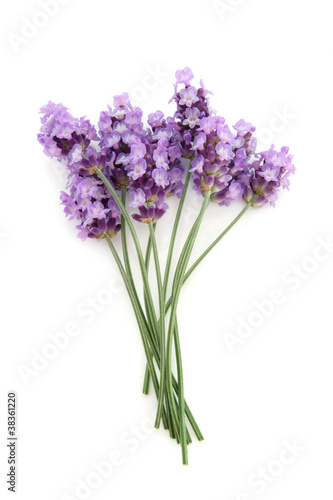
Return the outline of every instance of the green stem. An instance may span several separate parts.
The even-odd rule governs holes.
[[[200,256],[195,262],[184,276],[183,285],[201,262],[210,252],[222,239],[232,228],[241,218],[247,211],[251,206],[251,205],[256,199],[259,195],[254,195],[250,201],[242,210],[233,220],[212,243]]]
[[[171,312],[168,332],[167,349],[167,388],[170,395],[172,392],[172,379],[171,356],[172,338],[175,337],[175,347],[176,353],[181,364],[180,348],[178,331],[176,328],[176,314],[179,297],[182,284],[189,258],[205,212],[210,202],[211,192],[207,191],[199,214],[191,230],[183,248],[181,255],[178,262],[173,282]],[[179,393],[179,410],[180,432],[180,438],[182,451],[183,465],[188,464],[187,453],[186,428],[185,421],[184,403],[181,404],[181,398]],[[183,390],[183,386],[182,369],[180,372],[181,377],[178,381],[180,394]],[[171,410],[173,413],[176,409],[172,406],[174,402],[171,398]]]
[[[221,240],[230,230],[240,219],[247,211],[251,206],[252,203],[254,202],[258,195],[254,195],[250,201],[225,229],[221,233],[212,243],[200,256],[186,273],[183,280],[183,285],[187,281],[190,276],[201,262],[210,252]],[[171,306],[172,301],[172,297],[170,297],[166,304],[166,313],[168,312]]]
[[[189,184],[191,177],[191,172],[188,171],[186,176],[182,193],[179,203],[175,219],[171,236],[167,259],[166,264],[164,278],[163,283],[163,287],[164,297],[166,296],[169,276],[170,274],[171,264],[175,242],[176,236],[178,229],[180,219],[186,196]],[[148,395],[149,389],[149,372],[147,366],[146,368],[144,381],[143,388],[143,392]],[[146,262],[146,268],[147,266],[147,256],[150,255],[151,249],[151,238],[149,238],[147,247]],[[149,263],[149,256],[148,261]]]
[[[151,375],[156,396],[158,399],[159,386],[154,366],[152,360],[152,354],[154,355],[158,366],[160,369],[160,357],[157,349],[156,342],[149,331],[149,327],[145,319],[137,294],[134,293],[126,274],[125,270],[115,249],[110,237],[106,234],[106,239],[109,247],[115,259],[123,279],[132,304],[139,327],[140,333],[142,338],[147,359],[148,369]],[[172,420],[170,412],[168,410],[167,414],[163,408],[162,417],[164,428],[170,430],[171,437],[179,437],[175,434],[176,424]],[[188,419],[199,441],[204,439],[199,428],[186,402],[185,403],[185,408]],[[176,380],[172,374],[172,381],[175,392],[178,393],[178,385]],[[146,339],[145,335],[148,337],[151,344],[152,353],[150,352],[148,343]],[[171,429],[175,429],[173,433]]]
[[[124,217],[122,214],[121,219],[121,236],[124,260],[126,272],[129,279],[132,284],[133,284],[133,278],[129,259],[127,243],[126,230],[126,226]],[[127,187],[125,186],[121,186],[121,200],[125,208],[126,204],[126,201]]]
[[[136,299],[135,294],[134,294],[125,270],[114,246],[109,235],[106,235],[106,240],[111,251],[114,257],[118,267],[123,279],[124,283],[129,295],[133,308],[139,327],[140,332],[143,343],[146,356],[153,384],[157,399],[159,394],[159,385],[150,351],[149,344],[146,335],[146,328],[141,316]],[[163,411],[162,416],[164,422],[165,428],[167,425],[167,421],[165,411]]]
[[[147,272],[147,276],[149,272],[149,266],[152,247],[151,237],[149,235],[149,237],[146,250],[145,261],[145,265]],[[149,370],[148,365],[146,365],[144,381],[143,386],[143,393],[147,395],[148,395],[149,391],[150,378],[150,374]],[[146,293],[144,293],[144,300],[146,313],[148,317],[148,321],[150,325],[152,329],[151,318],[149,318],[148,310],[149,310],[147,298]],[[156,223],[154,226],[154,231],[156,227]]]
[[[160,388],[158,400],[158,406],[155,423],[155,427],[159,428],[164,402],[165,382],[165,300],[162,281],[160,265],[157,246],[154,229],[152,224],[150,222],[149,226],[150,238],[152,243],[157,281],[158,288],[159,302],[159,310],[160,314],[159,325],[160,349]]]
[[[145,291],[147,295],[147,299],[149,310],[153,323],[154,331],[157,332],[158,330],[156,315],[153,303],[152,297],[148,280],[147,272],[139,240],[133,224],[131,218],[126,210],[125,206],[119,198],[117,192],[105,176],[102,171],[98,168],[96,173],[105,185],[112,195],[123,216],[126,223],[132,235],[138,257],[141,272]]]
[[[169,249],[167,258],[165,272],[163,285],[164,295],[166,296],[167,289],[170,272],[171,264],[176,236],[178,229],[180,219],[184,204],[189,184],[191,177],[191,172],[188,171],[185,181],[181,197],[179,203],[178,208],[175,219],[170,241]],[[191,163],[189,167],[190,169]]]

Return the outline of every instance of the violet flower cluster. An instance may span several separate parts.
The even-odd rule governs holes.
[[[183,188],[184,158],[190,158],[195,190],[200,193],[210,190],[212,194],[211,201],[223,205],[228,205],[231,201],[243,197],[248,204],[255,193],[258,197],[253,205],[259,207],[266,203],[274,205],[280,187],[289,188],[289,175],[295,171],[287,148],[282,148],[280,152],[271,147],[269,151],[257,153],[254,125],[241,119],[230,129],[222,116],[216,115],[209,105],[208,95],[213,92],[206,90],[201,80],[199,88],[192,86],[193,74],[189,67],[176,72],[175,92],[171,100],[176,102],[176,110],[173,116],[165,118],[161,111],[149,114],[147,126],[142,121],[143,111],[138,107],[132,106],[127,92],[113,98],[113,108],[101,112],[97,130],[85,117],[75,119],[63,105],[50,102],[41,108],[42,124],[38,138],[47,156],[65,162],[69,172],[67,191],[60,194],[66,217],[78,220],[79,237],[83,239],[87,237],[103,238],[107,234],[112,238],[120,229],[120,211],[106,187],[96,175],[96,168],[101,168],[113,187],[120,192],[122,185],[128,189],[130,198],[129,206],[138,210],[132,217],[137,221],[145,223],[154,223],[163,216],[168,207],[165,199],[175,194],[179,199]]]
[[[290,175],[296,172],[288,147],[276,150],[274,144],[266,151],[257,151],[255,128],[250,122],[240,119],[231,127],[211,108],[209,100],[212,93],[205,88],[202,82],[197,87],[193,83],[194,75],[189,67],[177,71],[173,97],[169,102],[175,107],[172,116],[165,116],[161,110],[149,113],[147,123],[143,122],[143,111],[137,106],[133,106],[127,93],[114,96],[113,105],[102,111],[96,128],[84,117],[74,118],[63,105],[50,102],[41,108],[41,126],[38,139],[46,155],[64,163],[68,176],[66,191],[61,192],[60,197],[66,217],[77,222],[78,235],[83,241],[87,238],[105,239],[111,251],[126,286],[143,342],[147,363],[143,392],[148,394],[151,379],[157,399],[156,429],[163,420],[164,427],[181,445],[183,464],[188,464],[187,446],[191,441],[185,417],[199,440],[204,438],[184,398],[184,385],[177,317],[178,302],[182,286],[203,259],[229,231],[250,207],[261,207],[266,204],[275,205],[280,189],[289,189]],[[228,206],[233,200],[245,200],[245,205],[237,216],[221,233],[188,270],[188,264],[197,235],[209,204],[216,203],[220,206]],[[202,199],[202,207],[189,233],[176,265],[172,285],[172,291],[167,301],[168,283],[174,251],[174,244],[189,183]],[[155,235],[156,224],[168,209],[168,198],[174,196],[180,200],[174,223],[163,278]],[[126,228],[131,233],[140,266],[145,305],[143,309],[134,281],[127,244]],[[158,291],[159,319],[155,309],[148,274],[151,251],[153,252]],[[148,237],[145,259],[133,221],[146,224]],[[111,239],[121,231],[122,260]],[[172,373],[172,348],[177,362],[177,378]]]

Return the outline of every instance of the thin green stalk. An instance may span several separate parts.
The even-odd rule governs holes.
[[[167,289],[170,272],[173,253],[174,247],[180,219],[184,204],[189,184],[191,177],[191,172],[188,171],[185,181],[181,197],[179,203],[178,207],[171,236],[166,265],[163,284],[164,295],[166,296]]]
[[[126,226],[124,217],[122,214],[121,219],[121,236],[123,252],[124,262],[127,275],[131,283],[133,283],[133,278],[129,259],[127,243],[126,230]],[[121,186],[121,200],[124,206],[125,208],[126,206],[126,201],[127,187],[125,186]]]
[[[190,276],[201,262],[220,241],[240,219],[247,211],[251,206],[252,203],[254,202],[258,195],[254,195],[250,201],[225,229],[221,233],[212,243],[200,256],[186,273],[183,280],[183,285],[187,281]],[[171,296],[166,303],[166,313],[168,312],[171,306],[172,300]]]
[[[138,257],[141,272],[145,291],[147,295],[147,298],[150,314],[153,321],[154,331],[157,332],[158,330],[156,315],[153,303],[152,297],[148,280],[147,272],[139,240],[130,216],[121,200],[120,200],[116,191],[105,176],[102,171],[98,168],[96,173],[105,185],[112,195],[123,216],[126,223],[132,235]]]
[[[145,265],[147,272],[147,276],[149,272],[149,266],[152,247],[151,237],[149,235],[149,237],[146,250],[145,261]],[[147,395],[148,395],[149,391],[150,379],[150,374],[149,369],[147,363],[146,365],[145,374],[143,386],[143,393]],[[146,294],[144,291],[144,299],[146,314],[148,315],[149,308]],[[150,323],[151,329],[152,327],[151,321],[149,321],[152,318],[148,318],[148,320]],[[154,231],[156,227],[156,223],[154,226]]]
[[[167,343],[167,382],[168,394],[172,393],[172,379],[171,356],[172,338],[175,337],[175,348],[178,353],[178,359],[181,360],[180,353],[179,336],[176,327],[176,314],[179,297],[183,279],[191,252],[198,232],[205,212],[210,202],[211,192],[207,191],[199,214],[190,232],[183,249],[176,269],[172,290],[172,301]],[[180,438],[182,451],[183,465],[188,464],[187,451],[186,431],[184,405],[184,403],[179,405]],[[171,401],[171,409],[172,413],[175,411],[173,398]],[[177,381],[179,386],[183,386],[183,379]],[[183,387],[179,387],[179,393],[183,391]],[[179,394],[179,403],[181,399]],[[181,370],[180,375],[183,375]],[[175,419],[177,418],[173,415]]]
[[[186,196],[189,184],[191,177],[191,172],[188,171],[186,176],[182,193],[179,203],[174,223],[170,241],[165,270],[163,285],[164,296],[166,296],[167,289],[171,266],[172,259],[176,236],[178,229],[180,219]],[[148,394],[149,390],[149,372],[147,366],[146,368],[143,389],[144,394]],[[147,257],[151,250],[151,238],[149,238],[147,247],[146,264],[147,268]],[[148,260],[149,263],[149,257]]]
[[[106,234],[106,240],[111,251],[114,257],[118,267],[123,279],[124,283],[129,295],[133,308],[138,324],[147,360],[155,391],[157,399],[159,392],[159,385],[151,355],[148,341],[144,331],[146,331],[144,322],[142,320],[138,306],[136,300],[135,294],[134,294],[124,268],[116,250],[112,242],[110,237]],[[162,416],[165,426],[167,425],[166,414],[163,408]]]
[[[103,182],[110,192],[121,211],[132,235],[134,243],[136,248],[145,290],[146,290],[150,310],[154,319],[154,330],[157,331],[157,327],[156,325],[157,321],[152,299],[146,271],[142,253],[139,241],[131,219],[126,210],[123,204],[119,198],[116,191],[104,175],[102,171],[99,168],[96,173]],[[204,439],[187,404],[185,404],[186,414],[196,435],[199,440]],[[138,315],[138,324],[141,324],[143,329],[149,334],[149,328],[145,320],[142,309],[138,301],[139,312]],[[154,338],[150,333],[150,338],[152,351],[159,366],[159,354],[157,348],[154,344]],[[172,384],[176,392],[178,391],[178,384],[172,374]],[[130,295],[131,301],[135,303],[136,298]],[[154,365],[148,367],[154,369]],[[155,383],[154,384],[155,393],[156,392]],[[141,329],[139,334],[142,334]]]
[[[178,397],[179,405],[178,411],[179,415],[180,423],[180,432],[182,448],[183,464],[188,464],[187,441],[184,443],[185,439],[187,440],[187,436],[185,436],[186,429],[185,420],[185,414],[184,391],[183,371],[181,353],[179,338],[178,323],[176,318],[175,322],[174,337],[176,358],[177,368],[177,375],[179,391]]]
[[[184,284],[196,268],[201,262],[208,254],[221,240],[231,229],[241,218],[247,211],[251,206],[251,205],[256,199],[259,195],[254,195],[250,201],[242,210],[233,220],[221,233],[212,243],[200,256],[195,262],[184,276],[183,284]]]
[[[155,423],[155,427],[159,428],[164,402],[165,382],[165,300],[162,281],[160,265],[157,246],[154,229],[151,223],[149,225],[150,238],[152,243],[157,281],[158,288],[159,302],[159,310],[160,314],[159,325],[160,349],[160,388],[158,400],[158,406]]]

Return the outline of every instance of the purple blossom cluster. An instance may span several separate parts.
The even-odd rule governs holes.
[[[195,77],[189,67],[176,72],[176,81],[174,94],[170,101],[175,101],[177,106],[176,112],[173,117],[168,119],[169,125],[173,128],[174,136],[181,146],[184,158],[192,158],[192,147],[195,139],[199,132],[201,119],[209,117],[213,113],[209,106],[208,94],[212,94],[212,92],[206,90],[201,80],[199,89],[191,85],[191,80]],[[181,88],[178,92],[178,85],[184,84],[184,88]]]
[[[79,237],[103,238],[107,234],[113,237],[121,228],[121,214],[114,199],[97,174],[100,169],[119,194],[122,189],[128,190],[128,205],[135,210],[133,219],[145,223],[155,223],[168,209],[167,198],[173,195],[180,197],[183,189],[184,159],[191,159],[190,169],[196,191],[203,194],[210,190],[212,201],[222,206],[242,197],[248,204],[255,194],[257,196],[253,206],[259,207],[266,203],[274,205],[279,187],[289,188],[289,175],[296,170],[286,147],[277,152],[273,146],[266,152],[256,153],[255,126],[241,119],[230,129],[223,117],[219,116],[210,108],[208,96],[211,92],[206,90],[201,80],[199,88],[192,85],[193,74],[189,67],[176,72],[176,81],[174,94],[171,100],[176,102],[176,111],[172,117],[165,117],[161,111],[149,114],[147,126],[142,122],[143,112],[139,107],[132,106],[128,94],[124,93],[114,97],[113,107],[101,112],[97,129],[84,117],[75,119],[63,105],[50,102],[41,108],[41,128],[38,137],[46,155],[64,162],[68,169],[67,192],[61,192],[61,200],[67,217],[78,220]]]
[[[207,191],[212,191],[211,201],[223,205],[228,205],[231,201],[239,198],[243,195],[244,189],[244,181],[242,177],[247,168],[247,164],[249,160],[254,153],[256,148],[256,140],[252,135],[255,129],[251,123],[240,120],[234,125],[235,133],[230,130],[223,117],[217,116],[209,116],[200,120],[199,132],[194,141],[192,148],[196,154],[192,162],[192,167],[195,189],[203,194]]]
[[[245,185],[244,194],[244,198],[247,204],[255,193],[258,197],[253,204],[254,207],[260,207],[269,202],[271,205],[275,206],[275,202],[278,196],[278,191],[280,187],[289,190],[290,181],[289,176],[295,173],[295,167],[292,162],[293,156],[289,154],[289,147],[282,147],[279,153],[275,148],[273,144],[270,149],[260,153],[252,163],[248,165],[247,174],[244,179]]]

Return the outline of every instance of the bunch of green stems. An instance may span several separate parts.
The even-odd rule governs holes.
[[[187,447],[191,440],[190,432],[187,426],[186,419],[192,428],[198,440],[203,440],[203,436],[184,397],[184,385],[182,363],[177,317],[177,309],[181,288],[199,264],[245,213],[251,205],[256,195],[252,199],[201,255],[188,270],[188,264],[197,235],[206,210],[211,200],[211,191],[206,191],[200,211],[190,230],[178,260],[173,279],[171,296],[167,299],[167,292],[176,237],[183,208],[191,177],[191,172],[187,172],[183,190],[179,203],[170,240],[169,248],[163,279],[155,235],[156,224],[148,223],[149,235],[145,258],[131,217],[126,209],[126,198],[127,186],[122,186],[120,199],[117,192],[104,175],[100,168],[96,173],[113,196],[122,214],[121,231],[123,261],[120,257],[110,237],[106,235],[106,241],[112,253],[121,274],[131,302],[142,340],[147,362],[143,387],[143,392],[148,395],[151,380],[157,400],[157,409],[155,423],[155,427],[159,428],[162,420],[164,428],[169,430],[170,437],[175,439],[181,445],[182,461],[184,465],[188,465],[188,452]],[[126,231],[127,227],[132,236],[138,259],[143,283],[144,297],[144,308],[142,307],[134,281],[129,256]],[[159,319],[156,313],[149,282],[148,275],[151,253],[153,253],[158,291]],[[177,375],[173,375],[171,363],[173,346],[175,350],[177,370]],[[166,316],[170,309],[170,315],[166,330]]]

